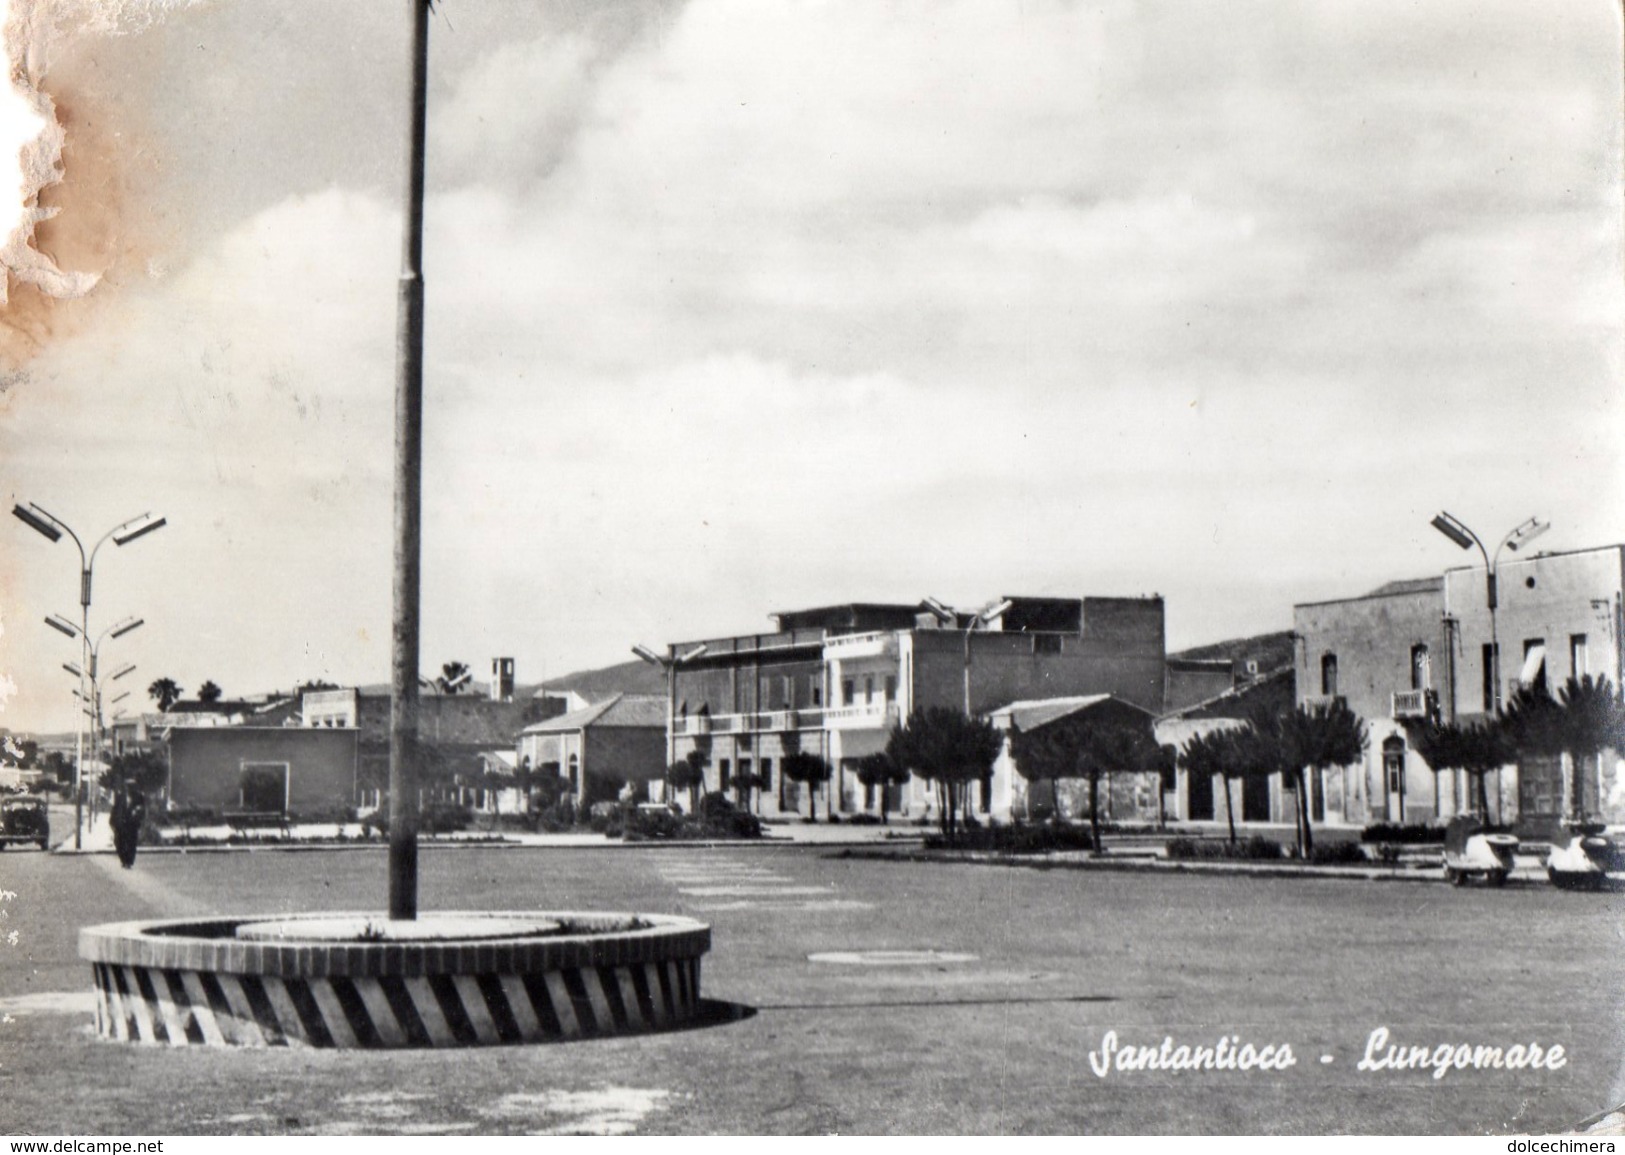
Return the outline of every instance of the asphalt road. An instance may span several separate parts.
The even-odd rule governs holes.
[[[678,1033],[547,1046],[393,1053],[137,1048],[92,1037],[89,970],[75,955],[78,926],[131,918],[377,908],[385,902],[385,857],[381,850],[146,854],[127,872],[111,857],[0,853],[0,1133],[60,1134],[645,1132],[650,1133],[1426,1133],[1543,1132],[1567,1128],[1624,1101],[1625,896],[1333,881],[1058,871],[844,859],[828,849],[739,847],[735,849],[424,849],[421,909],[615,909],[692,913],[715,926],[703,991],[746,1017]],[[1371,1034],[1384,1027],[1395,1044],[1562,1045],[1564,1063],[1554,1070],[1359,1070]],[[1277,1070],[1095,1070],[1109,1031],[1124,1045],[1216,1045],[1290,1047],[1293,1064]],[[871,951],[939,952],[876,961]]]

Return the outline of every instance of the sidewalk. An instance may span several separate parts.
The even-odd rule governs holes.
[[[75,849],[74,810],[72,805],[52,804],[49,809],[51,836],[51,852],[59,854],[90,853],[113,853],[114,845],[109,815],[105,808],[101,809],[93,822],[86,810],[86,825],[80,840],[81,848]]]
[[[916,848],[904,846],[889,852],[877,849],[854,853],[852,857],[917,861],[959,862],[1039,869],[1061,869],[1239,875],[1258,877],[1337,879],[1341,880],[1446,883],[1441,862],[1438,866],[1333,866],[1300,862],[1289,859],[1258,861],[1214,860],[1172,860],[1146,850],[1108,847],[1101,856],[1085,851],[1055,851],[1031,854],[1015,854],[1006,852]],[[1518,854],[1507,884],[1512,886],[1533,885],[1544,888],[1550,886],[1543,859],[1535,855]]]

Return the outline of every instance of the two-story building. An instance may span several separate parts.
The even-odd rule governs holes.
[[[916,604],[853,603],[776,614],[774,632],[671,645],[670,740],[674,760],[699,749],[706,758],[707,789],[722,789],[736,772],[765,776],[764,813],[790,813],[802,806],[797,785],[780,774],[784,756],[800,750],[825,758],[834,769],[826,803],[834,811],[851,814],[871,807],[853,771],[859,758],[885,749],[891,730],[917,708],[946,705],[980,717],[1017,700],[1107,693],[1156,713],[1162,705],[1164,677],[1163,600],[1152,598],[1004,598],[977,612],[957,611],[932,598]],[[887,801],[905,813],[925,813],[935,803],[926,785],[915,780]],[[981,793],[979,809],[992,814],[992,798],[1011,796],[996,784]]]
[[[1443,820],[1472,809],[1469,784],[1460,770],[1435,774],[1414,750],[1406,726],[1425,720],[1471,722],[1493,716],[1520,685],[1557,693],[1570,676],[1605,676],[1617,689],[1622,678],[1621,603],[1625,585],[1625,546],[1618,545],[1503,559],[1495,566],[1493,611],[1485,566],[1454,567],[1439,577],[1391,583],[1364,596],[1295,606],[1297,701],[1305,706],[1341,698],[1368,723],[1369,746],[1363,762],[1326,775],[1314,788],[1315,814],[1348,822]],[[1572,799],[1572,781],[1557,759],[1525,755],[1491,779],[1494,816],[1518,821],[1533,833],[1578,807],[1614,823],[1625,821],[1625,778],[1614,756],[1584,781],[1585,799]]]
[[[1444,574],[1444,619],[1449,638],[1443,707],[1445,718],[1472,719],[1494,713],[1522,685],[1557,695],[1570,677],[1606,677],[1617,690],[1625,673],[1625,656],[1622,652],[1622,596],[1625,592],[1625,544],[1502,559],[1495,569],[1495,607],[1492,614],[1484,566],[1453,568]],[[1526,828],[1546,827],[1578,808],[1614,823],[1625,822],[1625,779],[1616,753],[1602,760],[1600,772],[1583,776],[1584,799],[1573,799],[1573,777],[1563,772],[1559,759],[1523,756],[1512,776],[1503,776],[1502,800]]]
[[[1438,716],[1441,680],[1450,677],[1449,639],[1444,620],[1444,581],[1440,576],[1392,582],[1358,597],[1302,604],[1294,606],[1296,705],[1312,707],[1341,699],[1367,723],[1368,745],[1363,762],[1308,777],[1311,816],[1315,821],[1359,825],[1371,822],[1423,822],[1453,815],[1467,807],[1467,794],[1435,774],[1408,741],[1406,724]]]

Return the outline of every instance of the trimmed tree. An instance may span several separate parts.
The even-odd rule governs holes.
[[[1028,731],[1013,726],[1010,732],[1010,751],[1016,770],[1029,784],[1047,782],[1051,787],[1053,803],[1050,821],[1054,824],[1060,821],[1058,780],[1077,776],[1079,772],[1081,739],[1076,728],[1053,724]]]
[[[223,696],[223,690],[214,681],[210,680],[202,684],[197,691],[197,698],[199,702],[211,704],[220,700]]]
[[[1003,743],[1002,736],[990,723],[949,707],[934,706],[912,711],[903,725],[893,728],[885,751],[898,765],[936,785],[940,802],[940,823],[950,844],[956,841],[959,812],[969,783],[989,777]]]
[[[674,763],[668,769],[667,780],[673,788],[679,790],[688,789],[690,797],[690,813],[698,813],[698,790],[704,783],[704,769],[707,757],[698,749],[690,751],[684,759]]]
[[[1155,741],[1150,715],[1132,720],[1119,717],[1089,720],[1086,715],[1079,729],[1083,736],[1081,751],[1083,775],[1089,781],[1091,836],[1095,853],[1102,853],[1103,847],[1099,819],[1099,787],[1102,777],[1122,773],[1146,773],[1157,765],[1162,751]]]
[[[900,787],[908,781],[910,775],[907,769],[899,765],[884,750],[861,757],[855,767],[856,777],[867,790],[879,792],[882,824],[889,824],[888,790],[895,786]]]
[[[1192,735],[1178,755],[1180,764],[1190,776],[1223,777],[1230,844],[1237,840],[1233,805],[1229,783],[1232,771],[1232,761],[1226,757],[1229,731],[1216,730]]]
[[[788,780],[805,784],[808,791],[808,820],[816,823],[816,793],[819,784],[828,782],[834,770],[828,761],[816,755],[797,750],[784,756],[781,765],[781,774]]]

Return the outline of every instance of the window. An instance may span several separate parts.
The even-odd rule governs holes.
[[[741,757],[738,762],[739,774],[742,777],[748,776],[752,774],[752,759]],[[729,789],[729,780],[725,777],[722,782],[722,789]]]
[[[865,684],[865,695],[864,700],[866,704],[872,704],[874,697],[874,680],[873,676],[866,676],[864,680]]]
[[[1429,650],[1426,644],[1412,645],[1410,658],[1411,674],[1411,686],[1413,690],[1424,691],[1431,688],[1431,675]]]
[[[784,675],[781,680],[781,706],[785,709],[793,709],[795,705],[794,680],[791,675]]]
[[[855,693],[855,683],[853,679],[848,678],[842,680],[841,686],[842,694],[842,706],[853,706]]]
[[[731,771],[731,761],[728,759],[720,759],[718,764],[719,768],[719,781],[725,785],[730,781]],[[702,782],[700,789],[704,791],[704,786]]]
[[[895,675],[889,675],[885,677],[884,692],[884,700],[888,705],[896,701],[897,679]]]
[[[1519,683],[1538,692],[1545,692],[1547,688],[1547,680],[1545,662],[1546,647],[1544,638],[1524,639],[1523,645],[1524,661],[1519,673]]]
[[[1588,664],[1587,635],[1583,634],[1575,634],[1570,636],[1569,642],[1571,663],[1571,671],[1574,678],[1579,679],[1589,673]]]
[[[568,774],[571,792],[578,792],[580,788],[579,773],[579,758],[577,754],[573,753],[568,756]]]
[[[821,675],[815,673],[808,676],[809,700],[814,707],[822,706],[822,694]]]
[[[1338,676],[1336,655],[1332,653],[1325,653],[1321,660],[1321,694],[1325,696],[1336,696],[1338,692],[1337,684]]]
[[[764,757],[761,761],[761,779],[760,788],[766,790],[771,790],[773,785],[773,759]]]

